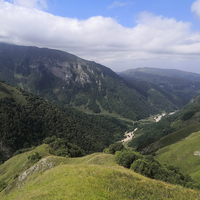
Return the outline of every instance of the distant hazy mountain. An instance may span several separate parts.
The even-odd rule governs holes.
[[[18,46],[14,45],[0,43],[0,78],[11,84],[22,88],[40,96],[55,104],[63,106],[71,106],[83,111],[96,113],[100,113],[118,115],[135,120],[140,119],[159,112],[161,111],[147,101],[146,97],[141,93],[140,93],[130,84],[125,81],[110,69],[97,63],[85,60],[65,52],[43,48]]]
[[[128,70],[123,72],[119,73],[119,75],[127,80],[129,80],[133,85],[138,86],[139,84],[139,88],[146,93],[146,94],[150,96],[147,98],[151,98],[151,93],[152,89],[161,94],[168,100],[172,102],[175,105],[180,107],[187,104],[194,96],[200,93],[200,74],[171,69],[167,69],[149,68],[145,67],[147,68],[140,68]],[[145,82],[151,83],[151,86],[148,86],[148,90],[145,85],[149,85]]]
[[[189,72],[173,69],[165,69],[155,68],[143,67],[145,68],[140,68],[132,69],[122,72],[122,74],[126,74],[128,76],[130,75],[144,73],[148,74],[161,76],[168,77],[177,77],[192,80],[200,80],[200,74]]]

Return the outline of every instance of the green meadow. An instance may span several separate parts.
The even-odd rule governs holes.
[[[172,164],[179,167],[182,173],[186,173],[190,175],[192,178],[198,182],[200,181],[200,131],[193,133],[187,137],[176,143],[165,147],[161,149],[156,152],[156,159],[160,162],[166,163],[168,164]]]
[[[102,153],[96,153],[78,158],[70,158],[53,156],[48,153],[49,152],[48,145],[42,145],[31,151],[26,152],[13,157],[0,166],[0,180],[7,181],[8,185],[0,194],[0,200],[18,200],[39,199],[43,200],[70,199],[86,199],[90,200],[97,199],[102,200],[106,199],[111,200],[121,199],[125,200],[132,199],[147,199],[151,200],[160,199],[180,199],[191,200],[200,198],[200,192],[193,190],[184,188],[180,186],[170,184],[160,181],[150,179],[138,174],[131,170],[118,165],[114,160],[114,155]],[[35,152],[38,152],[41,156],[41,160],[36,163],[30,161],[28,157]]]

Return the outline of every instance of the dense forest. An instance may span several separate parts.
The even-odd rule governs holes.
[[[62,110],[35,95],[33,95],[21,89],[17,89],[21,96],[27,100],[23,103],[18,102],[12,97],[5,97],[0,99],[0,134],[1,144],[2,144],[11,148],[13,152],[20,149],[38,145],[42,143],[45,138],[55,136],[63,139],[75,145],[77,145],[87,153],[96,152],[101,151],[112,143],[122,139],[127,128],[125,124],[115,118],[107,117],[100,115],[88,115],[71,108],[67,108]],[[1,91],[3,87],[6,92],[7,84],[1,82]]]
[[[171,126],[172,121],[173,123],[173,118],[171,117],[164,117],[162,120],[156,123],[149,123],[145,124],[141,123],[135,123],[135,127],[139,128],[138,129],[137,133],[136,131],[136,136],[138,136],[131,141],[130,141],[128,145],[131,147],[137,148],[139,150],[149,145],[162,137],[163,137],[175,131],[176,130],[172,127]]]

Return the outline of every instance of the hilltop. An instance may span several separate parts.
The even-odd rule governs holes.
[[[150,179],[140,175],[131,170],[122,167],[116,164],[114,160],[114,155],[99,153],[92,154],[81,158],[68,158],[52,156],[48,156],[48,147],[44,145],[34,150],[15,156],[0,166],[1,173],[7,168],[6,172],[0,180],[9,178],[10,182],[9,185],[0,194],[1,200],[12,199],[93,199],[153,199],[157,198],[162,199],[198,199],[199,195],[198,191],[193,190],[169,184],[159,181]],[[35,164],[26,158],[34,153],[35,151],[42,155],[42,159]],[[22,167],[28,167],[27,171],[22,171]]]

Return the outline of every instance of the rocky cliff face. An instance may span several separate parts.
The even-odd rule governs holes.
[[[97,63],[85,60],[65,52],[43,48],[19,46],[4,44],[0,43],[0,79],[4,80],[13,85],[20,87],[33,93],[37,94],[50,101],[58,105],[65,106],[72,106],[90,112],[98,113],[103,112],[115,113],[127,118],[135,119],[139,119],[158,112],[160,112],[146,102],[145,97],[140,94],[115,73],[108,68]]]

